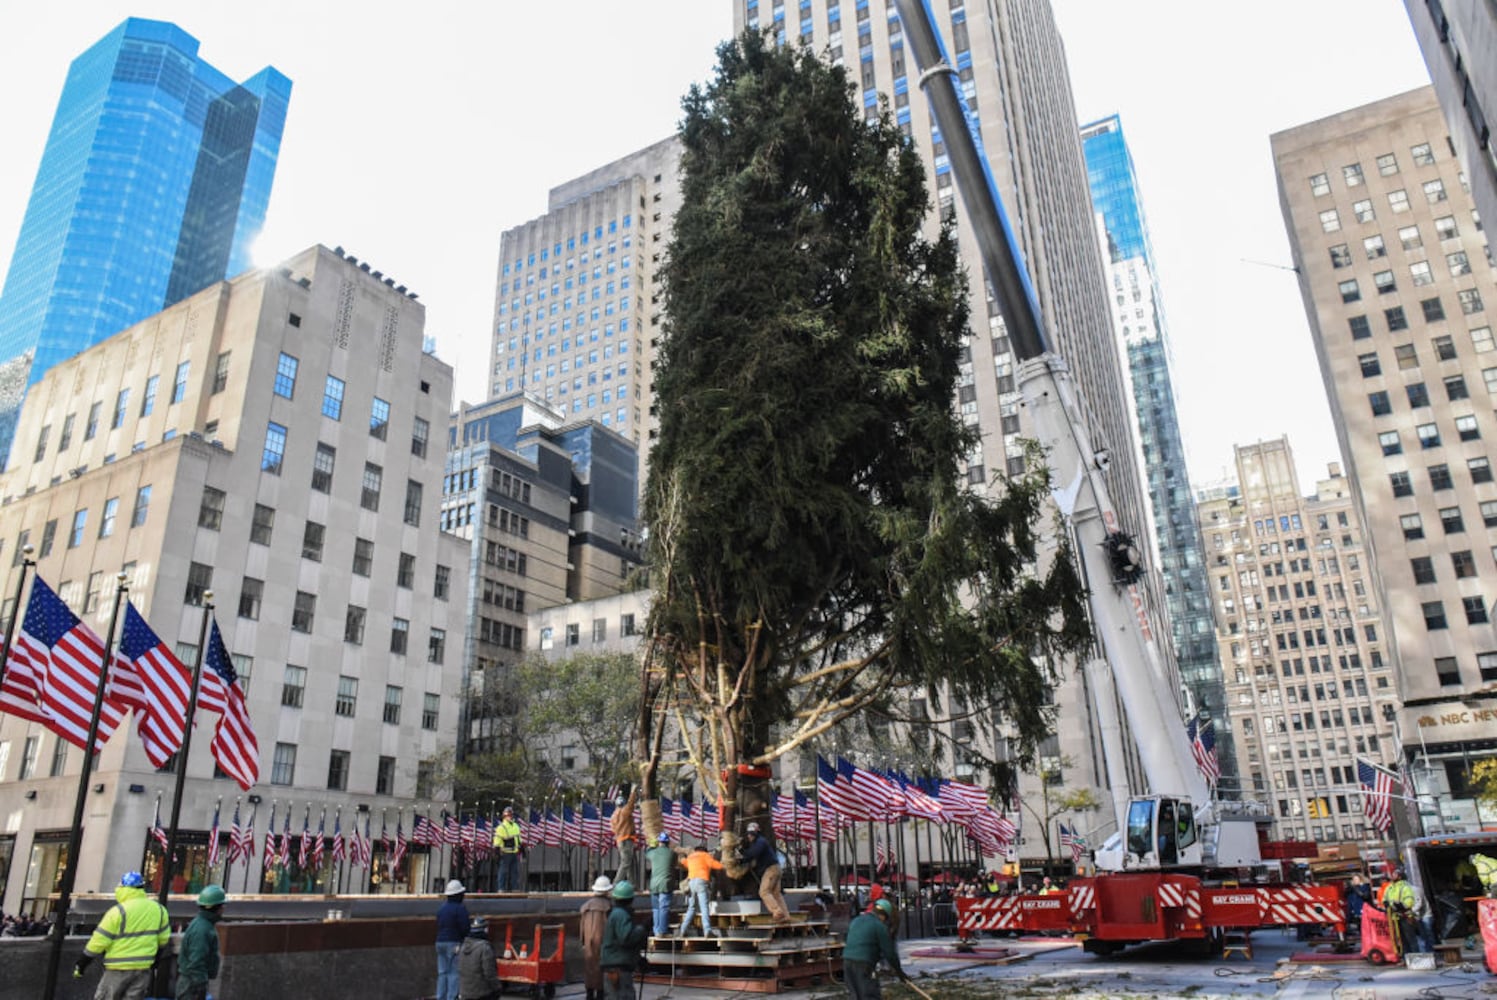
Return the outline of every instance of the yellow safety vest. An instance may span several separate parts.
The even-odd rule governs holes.
[[[115,892],[117,904],[105,913],[84,950],[91,955],[101,955],[106,969],[137,970],[151,968],[158,952],[170,940],[170,926],[167,911],[156,901],[147,897],[143,889],[121,886]]]
[[[1389,907],[1400,905],[1412,912],[1416,909],[1416,893],[1413,886],[1409,882],[1402,880],[1389,884],[1383,900],[1384,904]]]
[[[521,845],[521,828],[514,820],[502,820],[495,829],[493,845],[503,853],[508,854],[518,853]]]

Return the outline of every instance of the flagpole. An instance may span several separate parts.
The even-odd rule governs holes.
[[[249,838],[250,852],[244,856],[244,876],[241,893],[247,894],[249,871],[255,845],[255,820],[259,802],[251,803],[252,809],[249,825],[251,835]]]
[[[85,745],[68,844],[68,855],[60,885],[56,920],[51,930],[52,939],[42,1000],[55,1000],[59,967],[67,925],[67,918],[81,850],[83,822],[104,697],[115,640],[120,608],[128,589],[128,575],[122,571],[116,574],[117,584],[116,598],[107,633]]]
[[[0,686],[2,686],[17,626],[23,614],[21,599],[28,568],[34,568],[35,562],[31,557],[35,549],[28,543],[21,548],[23,557],[13,600],[12,614],[6,626],[4,649],[0,651]]]
[[[176,757],[174,798],[170,816],[158,903],[166,907],[173,873],[181,807],[189,759],[189,754],[197,704],[202,664],[206,655],[207,630],[213,607],[213,592],[209,589],[202,594],[203,609],[197,654],[193,668],[182,743]]]

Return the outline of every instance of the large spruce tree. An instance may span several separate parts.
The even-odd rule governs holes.
[[[664,268],[664,322],[655,384],[660,433],[651,453],[646,503],[654,600],[639,741],[650,793],[664,708],[700,735],[691,751],[703,773],[722,777],[718,790],[729,813],[763,814],[760,782],[740,780],[739,764],[763,764],[901,688],[958,693],[971,706],[999,706],[1027,747],[1047,731],[1046,694],[1053,657],[1085,642],[1084,594],[1068,557],[1042,558],[1049,481],[1041,462],[990,497],[967,486],[962,463],[978,441],[955,413],[955,395],[968,320],[967,287],[949,225],[933,241],[923,235],[930,213],[923,166],[887,113],[867,122],[846,73],[808,51],[749,34],[721,47],[716,77],[684,99],[682,201]]]

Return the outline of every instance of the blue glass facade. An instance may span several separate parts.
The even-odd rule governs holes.
[[[1235,789],[1235,763],[1226,716],[1225,695],[1196,508],[1188,479],[1170,369],[1170,349],[1155,265],[1133,163],[1118,116],[1082,126],[1083,147],[1094,210],[1101,214],[1108,244],[1108,281],[1128,361],[1165,595],[1180,674],[1196,703],[1214,718],[1225,790]]]
[[[171,23],[131,18],[75,59],[67,76],[0,300],[0,456],[6,455],[24,391],[50,367],[215,282],[249,269],[251,244],[264,223],[292,82],[271,67],[238,84],[198,58],[198,41]]]

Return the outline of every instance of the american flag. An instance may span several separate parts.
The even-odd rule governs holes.
[[[1222,776],[1215,743],[1214,724],[1210,718],[1202,719],[1192,718],[1187,725],[1187,732],[1191,745],[1192,753],[1198,769],[1210,785],[1215,785]]]
[[[282,865],[288,865],[291,859],[291,835],[289,826],[292,809],[291,804],[288,803],[277,850],[277,856]]]
[[[186,725],[186,716],[192,683],[192,673],[164,644],[131,603],[127,601],[119,651],[110,674],[109,695],[115,702],[133,708],[137,718],[137,729],[148,758],[159,769],[182,747]]]
[[[983,790],[973,785],[943,779],[939,785],[938,800],[943,813],[959,823],[964,823],[988,808],[987,795]]]
[[[308,805],[304,814],[304,822],[303,831],[298,841],[297,861],[299,868],[305,871],[308,867],[311,842],[311,835],[309,822],[310,806]]]
[[[356,815],[353,822],[350,849],[350,860],[352,864],[368,869],[372,861],[372,843],[370,827],[373,817],[367,813],[365,828],[362,834],[358,831]]]
[[[940,801],[924,792],[916,782],[910,780],[903,775],[898,775],[896,779],[901,787],[905,802],[904,811],[906,815],[937,822],[945,821]]]
[[[851,775],[844,778],[838,769],[833,767],[818,755],[817,762],[818,771],[817,784],[817,792],[818,800],[826,804],[839,814],[853,820],[871,820],[872,815],[854,789],[851,783]]]
[[[875,836],[874,841],[874,851],[876,866],[881,871],[891,868],[894,863],[894,852],[887,838],[881,840]]]
[[[569,842],[581,844],[595,850],[607,850],[612,840],[611,829],[597,809],[589,803],[584,803],[581,809],[580,820],[575,827],[577,839]],[[612,808],[611,803],[605,803],[604,808],[611,816]]]
[[[398,809],[397,818],[396,835],[390,857],[390,870],[392,875],[397,873],[409,846],[402,829],[401,814]]]
[[[346,860],[348,852],[345,837],[341,829],[341,806],[335,814],[335,828],[332,836],[331,849],[331,858],[335,864]]]
[[[210,831],[207,855],[207,865],[210,869],[217,864],[220,854],[219,840],[220,832],[221,796],[215,807],[215,811]]]
[[[266,866],[273,866],[280,862],[280,853],[277,849],[275,829],[276,804],[273,800],[272,809],[267,828],[263,850],[263,858]]]
[[[393,844],[389,836],[387,826],[387,814],[382,810],[382,824],[381,839],[382,849],[388,864],[388,860],[393,854]]]
[[[221,714],[211,746],[212,754],[222,771],[236,781],[246,791],[259,779],[259,749],[238,675],[215,620],[211,626],[199,697],[199,707]]]
[[[421,845],[429,845],[441,842],[436,830],[428,815],[423,814],[415,818],[413,822],[413,831],[410,839],[411,843]]]
[[[230,836],[229,853],[229,865],[243,859],[247,866],[255,854],[255,816],[258,806],[252,803],[252,810],[247,825],[241,828],[239,805],[236,801],[233,825]]]
[[[1089,846],[1087,840],[1076,827],[1069,827],[1063,822],[1058,822],[1060,837],[1060,847],[1069,849],[1074,862],[1079,862]]]
[[[664,830],[675,842],[680,842],[684,834],[682,819],[675,801],[670,799],[661,799],[662,824]]]
[[[311,853],[313,868],[320,870],[323,866],[326,852],[325,827],[325,806],[319,816],[319,826],[313,841]]]
[[[1392,825],[1392,797],[1393,787],[1401,782],[1392,771],[1358,756],[1356,760],[1358,779],[1362,790],[1363,806],[1366,817],[1380,833],[1387,835]]]
[[[797,838],[801,836],[798,821],[798,812],[793,795],[787,795],[782,793],[775,796],[772,806],[772,824],[777,838]]]
[[[443,842],[449,845],[458,845],[461,840],[461,825],[457,816],[444,809],[443,837]]]
[[[847,781],[873,819],[884,820],[902,815],[903,798],[888,780],[873,771],[858,767],[839,757],[837,762],[838,782]]]
[[[160,814],[161,806],[161,795],[158,794],[155,805],[155,810],[152,825],[149,830],[150,836],[157,841],[164,855],[168,845],[168,834],[162,826]]]
[[[10,655],[0,696],[0,710],[40,723],[80,749],[85,749],[104,659],[104,643],[75,616],[40,577],[34,577],[29,601]],[[126,715],[126,708],[106,696],[101,707],[94,751],[100,751]]]

